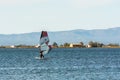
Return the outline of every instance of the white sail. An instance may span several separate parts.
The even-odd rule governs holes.
[[[49,42],[49,38],[47,32],[48,31],[42,31],[40,39],[40,51],[43,51],[43,54],[47,54],[49,52],[50,48],[48,44]]]
[[[49,51],[49,46],[48,45],[44,43],[44,44],[41,45],[41,51],[43,51],[43,54],[47,54]]]

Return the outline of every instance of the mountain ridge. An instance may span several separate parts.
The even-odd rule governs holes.
[[[64,31],[59,31],[51,32],[53,31],[48,31],[48,33],[50,40],[50,44],[54,43],[52,42],[57,42],[58,44],[62,44],[67,42],[68,43],[75,43],[84,42],[86,45],[89,41],[93,41],[100,42],[105,44],[110,43],[116,43],[120,44],[120,35],[119,37],[120,31],[120,27],[115,27],[117,28],[100,29],[87,30],[81,29],[70,30]],[[0,45],[17,45],[21,44],[28,45],[34,45],[39,44],[40,32],[30,32],[32,33],[28,33],[14,34],[0,34]]]

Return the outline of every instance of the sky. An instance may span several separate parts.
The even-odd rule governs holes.
[[[40,32],[41,30],[54,31],[61,31],[79,29],[83,29],[87,30],[96,29],[104,29],[109,28],[120,27],[120,0],[0,0],[0,34],[15,34],[33,32]]]

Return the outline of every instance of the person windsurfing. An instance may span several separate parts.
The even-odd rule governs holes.
[[[49,37],[48,36],[47,31],[43,31],[41,32],[40,41],[40,58],[43,59],[44,58],[44,54],[50,53],[48,52],[51,50],[51,46],[48,45],[49,41]]]

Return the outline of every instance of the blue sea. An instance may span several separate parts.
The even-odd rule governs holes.
[[[0,80],[120,80],[120,51],[119,47],[118,49],[112,48],[114,49],[108,48],[55,48],[57,49],[52,49],[52,51],[50,53],[45,55],[45,59],[41,60],[34,58],[38,56],[39,56],[39,49],[0,49]]]

